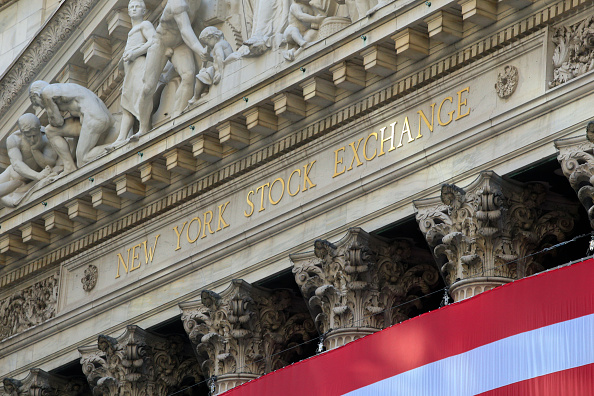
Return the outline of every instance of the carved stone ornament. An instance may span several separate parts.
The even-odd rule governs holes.
[[[575,138],[564,139],[555,141],[555,145],[558,150],[557,158],[561,165],[563,173],[567,178],[570,184],[577,194],[580,201],[587,212],[591,227],[594,229],[594,122],[590,121],[587,126],[586,136],[587,140],[582,136]]]
[[[67,379],[63,377],[48,373],[40,369],[31,369],[29,373],[25,379],[19,380],[8,378],[3,378],[3,390],[0,391],[0,396],[79,396],[89,390],[83,379]]]
[[[575,205],[566,202],[560,197],[548,192],[542,183],[521,183],[505,179],[492,172],[484,172],[471,184],[463,189],[453,185],[443,184],[440,197],[414,201],[419,226],[440,265],[453,298],[457,301],[494,287],[535,273],[544,269],[540,263],[544,255],[526,256],[546,247],[553,241],[563,241],[574,226]]]
[[[34,81],[38,73],[66,42],[72,33],[76,31],[76,28],[99,0],[66,0],[59,8],[55,14],[31,43],[20,57],[3,77],[0,83],[0,114],[5,114],[8,108],[17,97],[27,89],[30,83]]]
[[[183,337],[177,335],[164,337],[142,329],[138,326],[130,325],[122,335],[116,338],[103,335],[99,335],[97,346],[80,347],[82,369],[95,396],[115,396],[168,395],[179,390],[184,380],[191,379],[198,383],[200,376],[195,358],[185,345]]]
[[[388,241],[371,235],[359,228],[351,228],[343,238],[335,244],[322,239],[314,242],[314,252],[301,254],[291,255],[294,275],[304,297],[309,302],[309,306],[320,333],[329,332],[324,342],[327,349],[331,349],[409,318],[413,310],[422,308],[422,299],[408,305],[402,303],[428,293],[438,284],[439,274],[433,261],[427,253],[415,250],[410,242],[406,240]]]
[[[517,87],[519,79],[519,75],[518,70],[515,66],[511,66],[507,65],[509,66],[505,66],[503,73],[498,73],[497,81],[495,85],[495,89],[497,94],[500,98],[505,99],[509,98],[515,91]]]
[[[201,301],[181,304],[183,322],[190,339],[194,345],[205,377],[216,377],[216,394],[220,393],[262,375],[283,367],[302,357],[303,349],[296,348],[287,349],[317,336],[313,322],[301,298],[295,296],[291,291],[283,289],[273,291],[260,287],[251,285],[243,280],[233,280],[228,288],[220,294],[206,290],[201,292]]]
[[[82,286],[84,291],[89,292],[95,287],[98,279],[98,268],[93,265],[89,265],[88,268],[84,272],[84,276],[81,280]]]
[[[560,26],[551,29],[552,33],[551,41],[556,45],[552,58],[553,68],[553,80],[548,84],[551,88],[562,84],[574,78],[582,75],[588,72],[594,68],[594,17],[591,16],[581,21],[568,26]]]
[[[0,340],[22,332],[30,328],[45,322],[56,316],[56,309],[58,289],[58,276],[54,275],[50,277],[21,290],[0,301]]]

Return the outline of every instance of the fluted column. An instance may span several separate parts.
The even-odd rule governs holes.
[[[562,139],[555,141],[555,145],[558,151],[557,156],[559,162],[560,162],[563,173],[567,178],[571,186],[577,194],[578,198],[587,212],[591,227],[594,229],[594,120],[587,124],[586,136],[580,136],[566,139]]]
[[[180,304],[184,326],[196,350],[204,375],[215,380],[217,394],[225,391],[264,374],[280,368],[304,357],[302,348],[287,349],[317,336],[312,320],[302,300],[287,289],[271,290],[252,285],[242,280],[233,280],[228,288],[219,294],[206,290],[201,292],[201,301]]]
[[[40,369],[34,368],[29,373],[25,379],[21,380],[6,378],[3,379],[3,388],[0,392],[0,396],[77,396],[81,396],[88,393],[88,388],[82,379],[70,379],[60,376],[48,373]]]
[[[294,275],[303,295],[308,302],[317,327],[321,333],[327,333],[324,342],[326,349],[332,349],[406,319],[414,309],[421,309],[423,301],[418,299],[413,303],[400,305],[405,302],[428,293],[438,285],[439,275],[430,255],[413,247],[408,240],[390,241],[373,236],[358,228],[351,228],[343,238],[334,244],[325,240],[315,240],[313,252],[291,255]]]
[[[503,178],[492,172],[482,172],[476,180],[464,189],[444,183],[439,197],[415,201],[416,216],[419,226],[434,254],[449,287],[455,302],[495,287],[532,274],[542,270],[541,256],[526,256],[548,246],[552,241],[561,242],[573,228],[576,209],[575,205],[550,192],[540,183],[521,183]]]
[[[184,379],[193,378],[197,383],[201,377],[195,357],[184,345],[184,337],[176,335],[164,337],[145,330],[137,326],[129,325],[121,336],[115,338],[103,335],[99,335],[97,345],[82,347],[78,349],[81,354],[81,365],[95,396],[165,396],[179,390]]]

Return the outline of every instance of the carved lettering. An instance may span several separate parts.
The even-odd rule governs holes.
[[[187,223],[187,221],[183,223],[181,230],[178,231],[178,226],[175,226],[173,229],[175,232],[177,236],[177,246],[175,250],[177,250],[181,249],[180,242],[180,237]]]
[[[254,205],[250,198],[250,196],[254,194],[254,191],[252,190],[250,191],[249,191],[246,197],[247,204],[249,205],[251,209],[249,213],[246,211],[244,211],[244,216],[247,217],[251,217],[254,212]]]
[[[309,164],[305,165],[304,164],[303,183],[303,187],[302,191],[306,191],[310,188],[312,188],[316,186],[316,184],[312,183],[311,179],[309,177],[309,173],[313,167],[314,163],[315,164],[316,160],[315,160]],[[307,186],[309,183],[309,187]]]
[[[356,159],[357,163],[357,167],[362,165],[363,164],[360,160],[358,153],[358,151],[360,144],[363,139],[364,138],[360,138],[356,143],[356,147],[354,142],[352,142],[348,145],[352,148],[353,152],[353,158],[348,169],[348,170],[352,170],[353,168],[353,164]]]
[[[229,225],[223,218],[224,212],[230,202],[230,201],[225,202],[227,203],[218,206],[218,226],[216,231],[219,231],[230,226]],[[221,228],[221,224],[222,222],[223,226]]]
[[[343,163],[343,159],[342,156],[339,160],[339,154],[337,154],[341,151],[345,152],[345,148],[344,146],[334,151],[335,155],[335,161],[333,178],[345,173],[346,169],[347,168],[343,165],[342,169],[339,173],[338,169],[338,165]]]
[[[403,146],[402,139],[405,133],[408,135],[408,139],[407,143],[410,143],[414,141],[414,140],[411,135],[410,127],[408,117],[405,117],[405,118],[401,135],[397,148],[399,148]]]
[[[458,115],[455,120],[457,120],[456,121],[469,115],[470,113],[470,109],[467,104],[467,99],[462,100],[462,93],[465,92],[469,93],[469,87],[467,87],[457,92],[458,98],[458,104],[457,109]],[[466,113],[462,114],[461,111],[462,106],[464,106],[468,107],[468,109]]]
[[[152,263],[156,250],[158,239],[160,235],[159,233],[158,235],[156,235],[154,244],[152,248],[148,248],[147,245],[148,240],[143,241],[145,256],[145,264]]]

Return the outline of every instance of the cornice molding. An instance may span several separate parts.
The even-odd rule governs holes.
[[[0,114],[5,113],[11,106],[14,100],[25,91],[41,70],[56,52],[65,44],[67,40],[99,0],[66,0],[57,11],[23,53],[4,74],[0,81]],[[0,0],[0,8],[4,5]]]
[[[201,178],[166,196],[149,203],[144,207],[128,214],[83,236],[47,253],[41,257],[9,272],[0,277],[0,288],[19,281],[24,277],[41,270],[51,268],[85,250],[98,245],[181,205],[185,202],[198,197],[219,186],[301,147],[362,117],[426,86],[436,80],[447,76],[551,24],[587,4],[592,4],[592,0],[584,0],[573,2],[562,0],[519,20],[511,25],[430,64],[419,71],[397,81],[385,88],[370,94],[358,101],[350,104],[308,126],[288,135],[276,142],[262,148]],[[147,147],[144,152],[154,152]],[[92,0],[84,0],[90,4]],[[154,145],[160,144],[155,140]]]

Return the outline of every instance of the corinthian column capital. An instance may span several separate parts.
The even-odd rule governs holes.
[[[25,379],[21,380],[6,378],[3,379],[3,388],[0,392],[0,395],[5,396],[78,396],[89,390],[83,380],[79,379],[70,379],[49,373],[37,368],[31,370]]]
[[[413,247],[411,242],[407,240],[389,241],[369,234],[359,228],[351,228],[343,238],[335,243],[324,240],[315,240],[313,252],[291,255],[295,279],[315,318],[316,325],[321,333],[328,333],[325,342],[326,349],[332,349],[406,319],[416,309],[420,309],[422,301],[401,305],[407,301],[412,300],[433,290],[438,283],[439,277],[437,270],[428,254]]]
[[[562,241],[573,228],[576,209],[574,205],[565,201],[558,195],[548,192],[546,186],[540,183],[521,183],[503,178],[492,172],[482,172],[476,180],[465,188],[444,184],[439,197],[415,201],[416,216],[419,226],[434,254],[449,286],[454,300],[458,301],[505,283],[530,275],[543,269],[537,258],[526,256],[545,247],[551,240]]]
[[[194,345],[205,376],[216,379],[216,393],[218,394],[264,374],[273,371],[302,358],[300,349],[288,349],[291,345],[303,343],[317,335],[311,318],[302,300],[286,289],[271,290],[250,284],[242,280],[233,280],[228,288],[219,294],[208,290],[202,291],[200,301],[181,304],[183,322],[190,339]]]
[[[185,348],[183,337],[178,335],[164,337],[146,330],[134,325],[129,325],[123,334],[116,338],[104,335],[99,335],[97,345],[82,347],[78,349],[81,354],[81,365],[95,396],[153,395],[158,396],[165,396],[178,390],[184,380],[191,377],[196,381],[200,375],[195,357]]]

